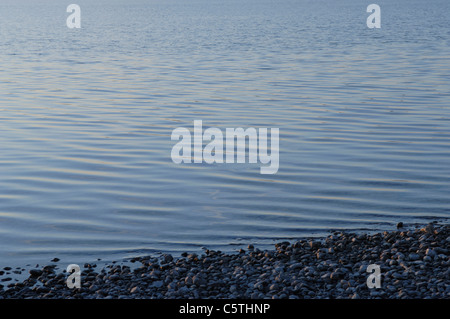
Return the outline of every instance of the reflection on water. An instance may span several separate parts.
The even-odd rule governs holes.
[[[67,29],[65,5],[49,0],[39,4],[10,0],[0,3],[0,124],[0,259],[2,264],[47,261],[56,256],[72,262],[160,251],[177,252],[199,250],[202,246],[230,251],[240,244],[270,245],[277,240],[324,234],[331,229],[372,230],[391,228],[398,222],[421,222],[450,216],[450,167],[449,26],[446,14],[450,5],[447,1],[378,2],[382,9],[382,29],[367,29],[365,6],[353,1],[205,1],[113,1],[93,3],[78,1],[82,9],[82,30]],[[280,129],[280,168],[276,175],[260,175],[259,164],[205,164],[175,165],[171,159],[171,131],[177,127],[192,127],[193,120],[202,120],[204,127],[263,127]]]

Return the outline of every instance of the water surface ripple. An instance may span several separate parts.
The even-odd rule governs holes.
[[[335,228],[355,231],[394,229],[396,222],[425,222],[450,216],[450,51],[448,14],[450,7],[449,1],[378,1],[382,8],[382,29],[370,31],[365,24],[367,3],[356,1],[205,1],[77,1],[82,8],[82,30],[69,30],[65,25],[65,4],[51,0],[39,2],[3,0],[0,5],[0,264],[43,262],[57,256],[68,262],[114,258],[162,251],[175,253],[200,250],[201,246],[228,251],[245,244],[270,245],[279,240],[322,235]],[[170,158],[172,130],[178,127],[192,128],[194,120],[203,120],[204,127],[263,127],[280,129],[280,169],[276,175],[259,175],[259,164],[196,165],[175,165]]]

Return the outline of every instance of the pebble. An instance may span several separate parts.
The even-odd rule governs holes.
[[[130,290],[131,295],[132,294],[136,294],[140,292],[140,288],[138,286],[136,286],[134,287]]]
[[[43,272],[42,270],[36,269],[33,269],[29,270],[30,275],[33,277],[39,277]]]
[[[425,254],[430,257],[432,258],[436,256],[437,255],[436,251],[430,248],[428,248],[427,250],[426,248]]]
[[[409,256],[409,260],[414,261],[418,260],[420,257],[418,254],[414,253],[410,253]]]

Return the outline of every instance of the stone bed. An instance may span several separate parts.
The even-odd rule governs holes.
[[[450,244],[449,225],[434,222],[425,226],[373,234],[359,234],[336,232],[323,239],[303,239],[292,243],[284,242],[276,244],[274,250],[259,250],[251,245],[237,253],[224,253],[207,249],[203,255],[185,253],[176,258],[168,254],[157,257],[148,256],[132,258],[125,264],[114,262],[99,269],[96,264],[85,264],[81,273],[81,287],[71,289],[65,284],[69,274],[65,270],[59,271],[55,265],[29,270],[29,277],[19,283],[0,282],[0,299],[30,298],[34,299],[73,298],[81,299],[110,298],[201,299],[211,298],[216,299],[332,299],[342,298],[365,299],[372,298],[395,299],[407,299],[450,298],[450,284],[449,250]],[[371,273],[366,270],[371,263],[380,266],[380,288],[368,288],[367,281]]]

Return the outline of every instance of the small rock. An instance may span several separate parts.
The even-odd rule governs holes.
[[[132,294],[136,294],[140,292],[140,288],[138,286],[136,286],[134,287],[130,290],[131,295]]]
[[[410,253],[408,257],[410,259],[408,260],[415,261],[420,259],[420,256],[418,254],[414,253]]]
[[[206,283],[205,282],[205,281],[201,276],[197,275],[192,278],[193,282],[193,284],[199,286]]]
[[[430,248],[428,248],[425,253],[427,257],[428,255],[429,257],[433,258],[437,255],[436,251]]]
[[[185,284],[188,285],[192,285],[193,283],[193,278],[191,276],[187,276],[185,279]]]
[[[421,229],[421,231],[425,232],[426,233],[430,233],[430,234],[434,233],[435,229],[433,225],[434,224],[428,224],[428,225]]]
[[[38,269],[33,269],[29,270],[29,272],[32,277],[38,277],[42,275],[43,271]]]
[[[173,261],[173,256],[170,254],[163,254],[162,257],[162,262],[165,264],[169,263]]]
[[[303,268],[303,264],[301,263],[296,263],[292,264],[289,268],[293,270],[299,269]]]
[[[278,284],[272,284],[269,288],[269,290],[273,291],[274,290],[278,290],[279,288]]]

